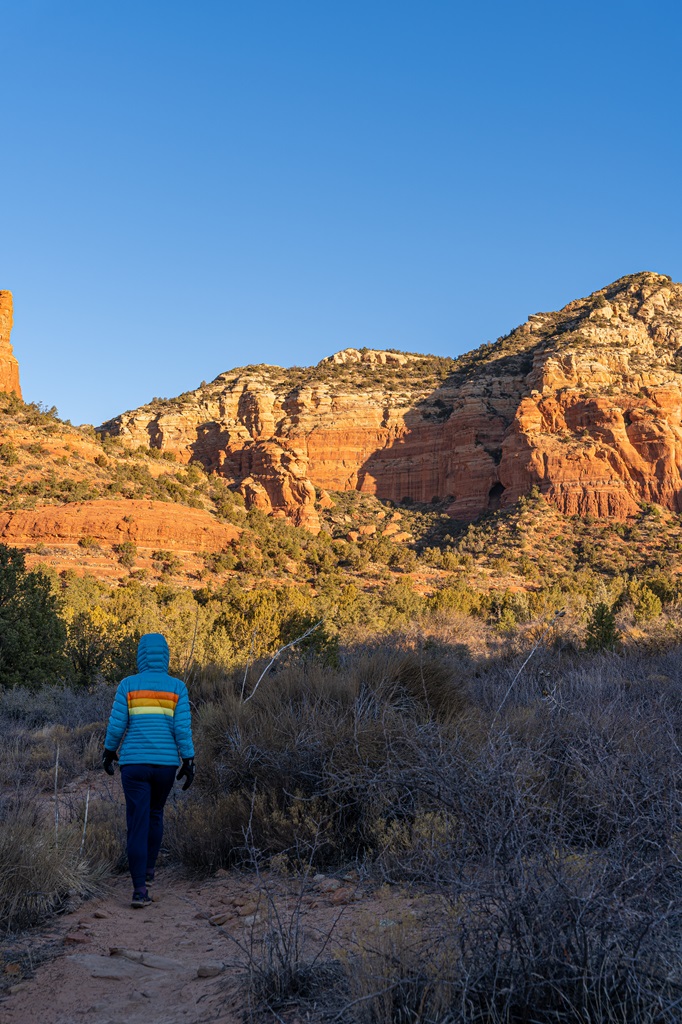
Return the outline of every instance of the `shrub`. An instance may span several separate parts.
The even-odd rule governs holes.
[[[87,535],[80,538],[78,543],[80,547],[87,551],[92,551],[94,552],[102,550],[98,541],[94,538],[88,535]]]
[[[0,447],[0,460],[7,465],[12,466],[17,464],[19,460],[19,455],[15,445],[10,442],[4,442]]]
[[[130,541],[125,541],[118,545],[114,548],[119,557],[119,563],[126,568],[133,568],[137,555],[137,549],[135,544]]]
[[[14,415],[20,411],[23,407],[23,402],[15,392],[0,392],[0,411],[8,415]]]
[[[467,585],[464,580],[458,578],[455,582],[435,592],[426,602],[428,610],[434,613],[447,612],[456,612],[470,615],[478,609],[480,598]]]
[[[0,690],[0,733],[12,732],[12,728],[29,730],[42,729],[46,726],[62,726],[70,730],[89,724],[105,722],[112,707],[113,692],[110,686],[99,684],[86,690],[58,686],[46,686],[32,690],[19,686]]]
[[[640,589],[635,602],[635,613],[636,619],[640,622],[646,622],[659,616],[662,612],[662,602],[659,596],[647,585],[643,585]]]
[[[75,682],[81,685],[90,685],[102,679],[113,682],[136,672],[136,650],[140,635],[138,630],[127,630],[97,607],[92,610],[76,613],[69,625],[66,652],[72,665]]]
[[[604,602],[599,602],[593,609],[586,627],[586,640],[585,645],[587,650],[592,652],[613,650],[618,644],[620,637],[613,610]]]
[[[24,553],[0,543],[0,686],[23,684],[31,686],[63,679],[69,670],[65,655],[66,629],[59,615],[59,606],[48,579],[42,573],[26,571]]]
[[[230,549],[217,553],[205,553],[202,557],[207,570],[212,573],[220,573],[225,571],[234,569],[236,565],[236,559],[234,553]]]
[[[392,750],[403,749],[417,722],[435,715],[444,721],[460,721],[468,706],[464,688],[451,669],[433,656],[381,650],[355,658],[351,667],[323,668],[319,661],[300,656],[265,678],[246,704],[238,699],[245,681],[242,670],[211,685],[209,701],[202,706],[197,717],[198,756],[207,768],[193,791],[193,799],[180,808],[174,846],[188,866],[201,869],[244,860],[246,842],[244,830],[248,822],[251,842],[261,856],[285,853],[294,858],[312,856],[319,867],[362,856],[375,842],[377,817],[391,817],[390,807],[401,804],[404,797],[390,778],[384,788],[378,778],[393,758]],[[214,827],[217,813],[222,826]]]
[[[337,634],[332,633],[324,623],[316,620],[313,614],[298,612],[294,612],[283,621],[280,634],[283,644],[292,643],[307,632],[311,631],[310,635],[301,640],[296,646],[296,650],[301,654],[311,655],[318,659],[324,664],[331,667],[339,667],[339,639]]]

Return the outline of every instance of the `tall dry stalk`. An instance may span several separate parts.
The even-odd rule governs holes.
[[[55,823],[55,846],[58,847],[59,817],[58,788],[59,756],[59,744],[57,744],[55,761],[54,784]]]
[[[198,628],[199,606],[197,603],[196,609],[195,620],[192,640],[190,649],[185,664],[182,677],[183,682],[187,683],[188,675],[192,667],[193,659]]]
[[[246,662],[240,695],[240,699],[244,701],[244,695],[250,663],[252,658],[258,631],[254,629],[252,636],[249,654]]]
[[[88,819],[90,792],[90,787],[88,786],[86,797],[86,800],[84,816],[84,821],[82,837],[79,852],[79,857],[82,856],[85,844],[86,838]]]
[[[491,730],[508,699],[515,685],[526,666],[541,645],[546,635],[557,620],[567,614],[563,609],[556,612],[547,624],[511,682],[500,703],[493,717],[490,727]]]

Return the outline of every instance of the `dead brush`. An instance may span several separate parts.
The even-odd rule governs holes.
[[[455,1022],[489,1021],[498,1024],[532,1021],[541,1024],[627,1024],[673,1024],[678,1021],[682,995],[676,952],[681,914],[658,904],[650,907],[643,891],[623,900],[622,878],[615,882],[609,857],[576,858],[572,855],[554,860],[518,861],[482,884],[472,881],[468,891],[459,890],[449,934],[442,937],[451,954],[447,976],[442,976],[448,990],[447,1008]],[[630,887],[636,884],[634,873],[629,879]]]
[[[328,1001],[333,985],[338,985],[343,977],[343,970],[330,958],[321,961],[316,955],[305,955],[301,947],[300,923],[291,914],[285,920],[279,912],[275,913],[269,907],[266,927],[262,934],[249,940],[246,950],[248,963],[245,983],[248,996],[247,1004],[251,1014],[260,1016],[264,1010],[277,1011],[289,1007],[298,1007],[324,995]]]
[[[337,925],[345,910],[341,907],[330,926],[320,932],[304,925],[304,902],[309,889],[320,835],[307,842],[297,841],[290,850],[283,851],[282,860],[299,868],[297,880],[290,878],[283,886],[261,874],[259,850],[253,845],[249,824],[243,836],[244,851],[257,878],[259,893],[257,909],[245,935],[241,939],[219,926],[219,931],[237,951],[238,961],[244,968],[245,1014],[247,1020],[261,1020],[265,1012],[280,1020],[279,1012],[295,1007],[299,1009],[322,1003],[327,1008],[334,1005],[336,992],[344,987],[344,972],[342,964],[331,955],[331,945]]]
[[[103,726],[99,723],[71,728],[61,725],[44,726],[27,730],[14,722],[5,733],[0,735],[0,782],[6,785],[20,784],[46,790],[51,787],[54,773],[55,749],[60,748],[60,782],[64,783],[75,780],[86,771],[98,766],[104,731]]]

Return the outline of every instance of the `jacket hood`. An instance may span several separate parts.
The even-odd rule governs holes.
[[[164,636],[159,633],[150,633],[142,636],[139,641],[137,653],[138,672],[150,671],[167,673],[169,666],[169,648]]]

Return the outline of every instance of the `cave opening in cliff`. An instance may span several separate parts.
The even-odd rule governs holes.
[[[500,506],[501,499],[505,489],[505,487],[498,481],[489,489],[488,510],[491,511],[497,510]]]

